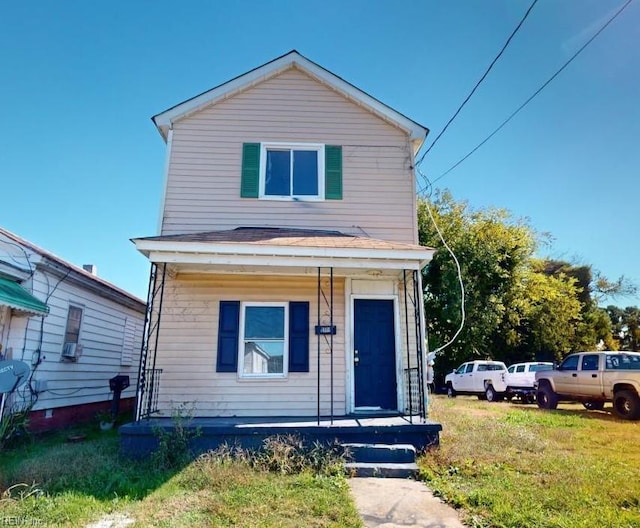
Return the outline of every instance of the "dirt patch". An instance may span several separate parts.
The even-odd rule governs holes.
[[[134,524],[135,520],[127,515],[125,514],[111,514],[104,517],[98,521],[90,524],[84,528],[125,528],[133,524]]]
[[[464,409],[465,414],[475,417],[493,417],[500,416],[500,413],[488,409],[472,408]]]

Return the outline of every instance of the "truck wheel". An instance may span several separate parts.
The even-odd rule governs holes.
[[[501,398],[495,390],[493,386],[490,384],[486,386],[485,394],[487,401],[491,402],[495,402],[500,400]]]
[[[447,386],[447,396],[450,398],[455,398],[456,396],[456,392],[453,388],[452,384],[450,382]]]
[[[583,403],[583,406],[588,410],[602,410],[604,407],[604,402],[600,401],[588,401]]]
[[[614,411],[618,417],[628,420],[640,419],[640,399],[634,391],[630,390],[620,390],[614,394],[613,407]]]
[[[556,409],[558,404],[558,396],[552,389],[548,383],[543,384],[545,385],[540,386],[537,392],[536,396],[538,407],[542,409]]]

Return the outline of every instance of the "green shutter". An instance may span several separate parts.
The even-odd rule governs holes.
[[[259,174],[260,152],[260,143],[243,143],[242,164],[241,187],[241,198],[258,198],[259,194]]]
[[[342,146],[337,146],[325,145],[325,199],[342,200]]]

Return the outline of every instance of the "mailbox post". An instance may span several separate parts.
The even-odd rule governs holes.
[[[127,375],[117,375],[110,379],[109,383],[110,389],[113,393],[112,407],[111,408],[112,418],[115,420],[118,414],[121,394],[122,391],[129,387],[130,383],[129,376]]]

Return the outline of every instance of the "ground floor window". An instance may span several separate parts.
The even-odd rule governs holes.
[[[287,374],[288,354],[288,308],[287,303],[243,303],[241,313],[239,346],[240,344],[239,359],[241,376],[251,377],[256,376],[265,376],[282,377]]]

